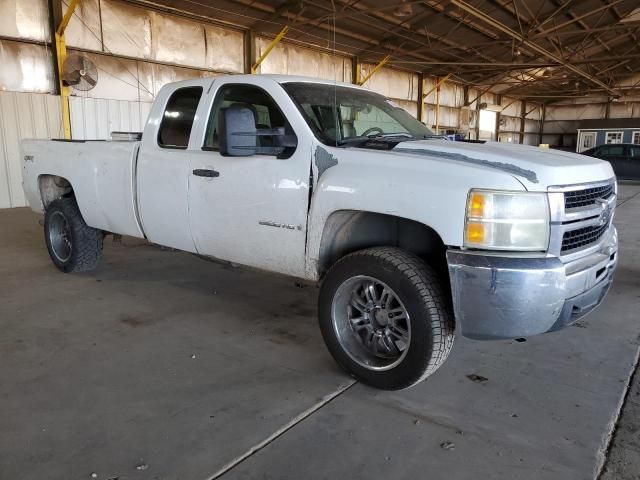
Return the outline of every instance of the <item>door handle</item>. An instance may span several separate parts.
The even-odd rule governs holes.
[[[196,176],[205,177],[210,178],[219,177],[220,173],[217,171],[210,169],[194,169],[192,173]]]

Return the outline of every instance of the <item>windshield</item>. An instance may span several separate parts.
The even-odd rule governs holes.
[[[340,145],[351,144],[350,140],[369,137],[374,138],[413,139],[421,139],[433,136],[433,132],[393,102],[381,95],[371,92],[347,87],[325,84],[303,83],[284,83],[283,87],[295,102],[319,140],[328,145]]]

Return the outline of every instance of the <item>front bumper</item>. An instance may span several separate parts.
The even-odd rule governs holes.
[[[617,264],[617,231],[613,226],[597,251],[569,263],[563,263],[558,257],[530,258],[486,255],[486,253],[455,250],[450,249],[447,253],[455,317],[463,336],[476,339],[499,339],[525,337],[564,328],[590,312],[600,304],[611,285]]]

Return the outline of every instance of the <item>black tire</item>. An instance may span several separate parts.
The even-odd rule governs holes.
[[[397,390],[410,387],[423,380],[437,370],[449,355],[454,339],[454,323],[452,311],[440,279],[432,268],[415,255],[397,248],[389,247],[375,247],[349,254],[335,263],[326,275],[322,284],[319,297],[319,321],[322,334],[330,352],[339,365],[355,378],[373,387],[390,390]],[[387,370],[372,370],[355,361],[342,344],[333,320],[332,313],[334,298],[342,285],[364,276],[378,280],[390,288],[400,301],[408,314],[410,338],[404,357],[400,356],[397,364],[391,364]],[[336,306],[336,312],[342,311]]]
[[[47,208],[45,214],[44,229],[46,245],[52,261],[59,270],[66,273],[90,271],[96,268],[102,251],[103,243],[103,232],[88,226],[84,221],[74,198],[62,198],[53,201]]]

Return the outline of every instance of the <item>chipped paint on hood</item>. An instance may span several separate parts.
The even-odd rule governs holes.
[[[447,152],[429,149],[412,148],[414,149],[396,147],[393,151],[414,154],[420,154],[439,157],[452,160],[478,165],[486,166],[504,171],[511,174],[525,178],[534,184],[539,182],[535,171],[525,169],[513,164],[476,158],[459,153]]]
[[[547,186],[583,183],[605,180],[615,177],[613,171],[609,163],[595,158],[573,153],[556,150],[542,149],[538,147],[498,142],[475,143],[457,142],[439,139],[403,142],[388,153],[394,153],[404,156],[408,155],[476,165],[508,173],[519,179],[529,191],[546,190]]]

